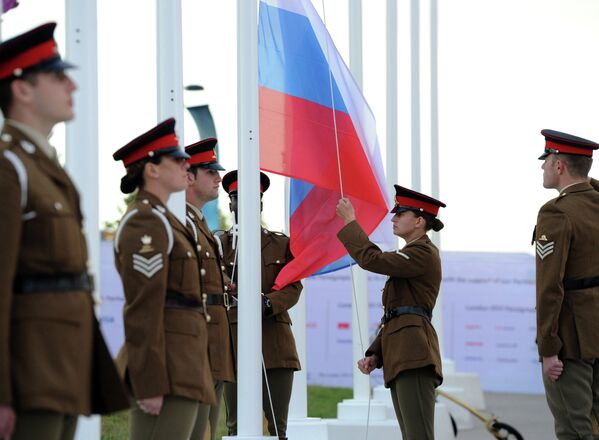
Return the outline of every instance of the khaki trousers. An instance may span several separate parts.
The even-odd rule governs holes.
[[[390,384],[390,390],[394,408],[400,427],[403,440],[434,440],[434,425],[435,391],[438,380],[432,368],[426,367],[401,372]]]
[[[192,432],[197,415],[199,401],[177,396],[170,396],[168,395],[164,397],[162,409],[159,415],[155,416],[144,413],[137,405],[131,410],[130,421],[130,440],[188,440]]]
[[[209,423],[210,429],[210,440],[215,440],[220,410],[220,405],[222,398],[224,385],[224,381],[215,381],[214,386],[217,402],[215,406],[202,403],[199,404],[198,412],[194,428],[190,440],[204,440],[206,429]]]
[[[557,381],[552,381],[543,373],[543,381],[545,386],[546,396],[549,408],[554,418],[556,437],[560,440],[592,440],[599,437],[593,435],[592,415],[599,420],[599,360],[571,360],[563,360],[564,368],[563,372]]]
[[[271,436],[276,436],[278,430],[279,439],[286,439],[286,432],[289,404],[291,396],[294,370],[285,368],[266,369],[266,371],[273,409],[271,410],[269,395],[267,391],[266,384],[263,376],[263,411],[268,423],[268,431]],[[224,396],[227,413],[227,427],[230,435],[233,436],[237,435],[237,387],[235,383],[225,383],[224,392]],[[274,421],[273,418],[273,410],[275,417]],[[276,430],[275,427],[275,420],[276,420]]]
[[[77,416],[67,415],[50,411],[42,410],[35,410],[17,413],[15,432],[12,437],[13,440],[72,440],[75,435],[77,424]]]

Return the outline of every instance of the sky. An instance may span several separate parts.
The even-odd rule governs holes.
[[[599,2],[592,0],[439,0],[439,67],[440,197],[448,206],[439,213],[446,226],[441,235],[442,250],[534,253],[530,242],[538,208],[558,193],[542,188],[541,161],[536,160],[544,148],[540,129],[551,128],[599,141],[599,59],[596,55],[599,44]],[[98,0],[99,137],[100,155],[100,221],[116,220],[124,202],[118,186],[125,169],[111,158],[114,151],[158,122],[156,101],[155,6],[154,0]],[[203,92],[185,92],[185,106],[209,103],[215,120],[220,150],[220,161],[228,170],[237,168],[236,0],[183,0],[183,84],[202,84]],[[375,115],[384,163],[385,157],[385,0],[363,0],[364,93]],[[398,112],[398,184],[411,186],[410,155],[410,39],[409,0],[398,2],[399,107]],[[8,38],[47,21],[58,21],[56,38],[64,55],[64,0],[20,0],[21,6],[3,16],[2,38]],[[429,1],[422,1],[420,31],[422,191],[430,193]],[[326,10],[327,26],[341,54],[348,61],[348,9],[346,0],[312,0],[319,12]],[[273,178],[273,185],[264,198],[265,220],[272,229],[284,229],[284,178]],[[198,133],[188,113],[183,120],[185,145],[198,141]],[[64,153],[64,129],[58,126],[51,141]],[[221,207],[226,210],[228,199],[221,191]],[[598,164],[590,174],[599,177]]]

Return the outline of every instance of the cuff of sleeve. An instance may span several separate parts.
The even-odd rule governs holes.
[[[548,357],[558,355],[563,345],[561,339],[557,336],[550,336],[543,339],[539,341],[539,345],[538,347],[539,351],[539,355],[543,357]]]

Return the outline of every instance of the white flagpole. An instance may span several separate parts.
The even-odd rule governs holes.
[[[411,0],[411,97],[411,159],[412,189],[416,191],[421,191],[421,170],[420,147],[420,82],[419,78],[420,62],[419,31],[420,33],[419,0]]]
[[[386,175],[391,205],[393,201],[395,192],[393,185],[397,183],[398,173],[398,128],[398,61],[397,52],[398,48],[397,15],[397,5],[396,0],[387,0],[386,6],[386,99]]]
[[[157,118],[159,123],[173,116],[176,120],[175,128],[181,147],[184,148],[184,118],[182,60],[182,35],[181,0],[156,0],[157,12],[157,89],[158,111]],[[185,195],[183,191],[170,196],[168,204],[169,209],[185,224]]]
[[[98,142],[98,89],[97,66],[97,7],[96,0],[65,0],[66,28],[66,59],[77,65],[77,69],[70,70],[69,74],[77,84],[79,88],[75,98],[75,119],[66,125],[66,167],[82,195],[81,206],[85,220],[85,226],[89,252],[90,270],[96,280],[96,289],[95,296],[99,295],[100,277],[99,263],[100,259],[99,197],[98,165],[99,161]],[[90,417],[80,417],[76,434],[76,440],[100,440],[101,428],[101,419],[98,415]]]
[[[270,438],[262,436],[262,419],[261,320],[261,247],[260,224],[258,84],[257,1],[237,0],[238,41],[237,68],[238,112],[239,209],[239,256],[238,295],[239,299],[238,314],[238,360],[237,377],[238,403],[238,439],[252,440]],[[223,437],[230,440],[236,437]]]
[[[431,196],[436,199],[440,199],[439,168],[439,132],[438,109],[438,4],[437,0],[430,0],[430,76],[431,122]],[[444,335],[442,309],[443,299],[442,291],[440,291],[437,300],[435,309],[433,315],[433,324],[437,332],[442,356],[444,352]],[[437,247],[440,248],[440,232],[432,232],[432,240]]]
[[[355,400],[368,400],[370,396],[370,384],[369,377],[361,373],[354,364],[363,357],[368,344],[368,325],[369,321],[367,273],[356,264],[352,269],[354,274],[355,288],[355,294],[352,298],[352,341],[354,366],[352,366],[353,376],[353,396]],[[363,89],[363,67],[362,44],[362,0],[350,0],[349,7],[350,70],[360,88]]]

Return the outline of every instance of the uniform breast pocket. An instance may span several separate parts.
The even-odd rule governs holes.
[[[195,254],[191,250],[179,249],[173,249],[169,261],[169,276],[168,289],[185,294],[199,294],[199,276],[198,263]]]
[[[281,270],[285,265],[287,263],[287,259],[284,257],[271,257],[265,260],[265,268],[268,273],[276,277]]]
[[[23,223],[23,240],[22,257],[30,263],[37,262],[41,264],[50,261],[63,272],[81,272],[86,270],[86,264],[87,256],[85,240],[78,217],[68,207],[57,201],[51,206],[40,206],[35,209],[36,215],[32,220]]]

